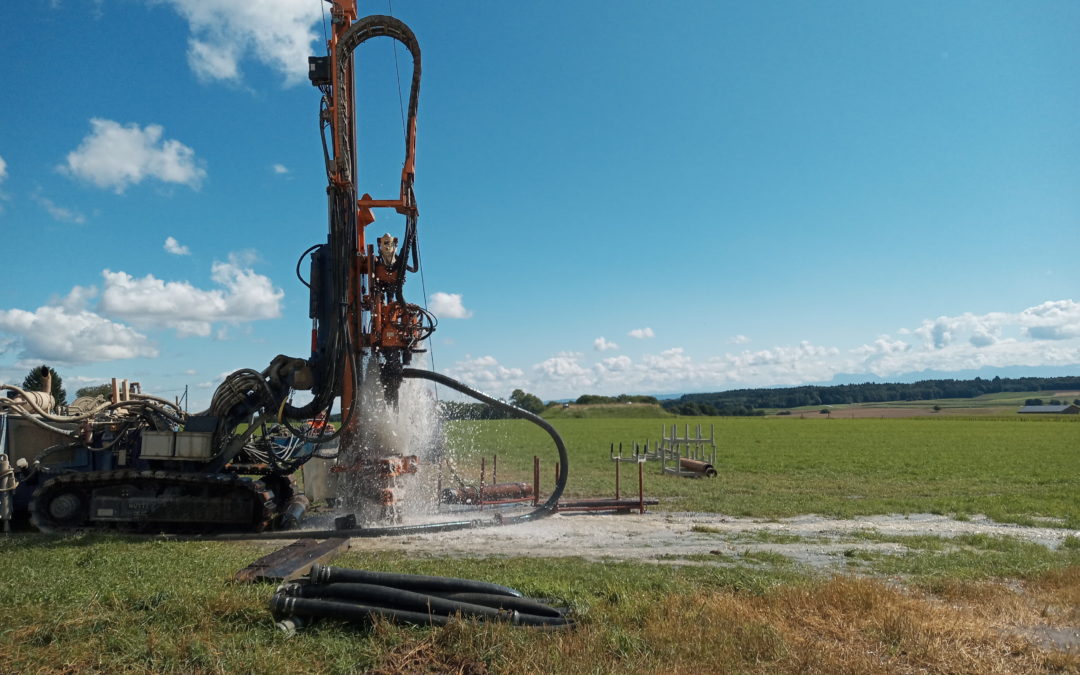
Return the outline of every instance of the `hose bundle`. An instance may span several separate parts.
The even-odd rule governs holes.
[[[314,564],[306,582],[282,585],[270,600],[270,609],[281,628],[290,634],[298,626],[320,618],[332,618],[365,625],[378,617],[396,622],[425,626],[445,626],[455,617],[469,620],[505,622],[515,625],[555,628],[572,626],[574,622],[561,610],[523,596],[512,588],[473,580],[432,576],[386,573],[323,566]]]

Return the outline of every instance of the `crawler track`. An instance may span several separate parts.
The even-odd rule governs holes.
[[[101,530],[154,533],[182,533],[261,532],[271,525],[276,513],[275,495],[260,481],[242,476],[223,474],[183,473],[160,471],[115,470],[117,471],[64,474],[46,481],[35,491],[29,506],[32,525],[44,532],[66,532],[84,530]]]

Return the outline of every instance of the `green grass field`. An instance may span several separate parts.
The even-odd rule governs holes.
[[[363,553],[363,544],[333,562],[345,567],[466,577],[506,584],[572,609],[580,624],[573,631],[547,632],[504,625],[455,624],[441,630],[379,623],[363,628],[326,621],[288,639],[274,627],[266,607],[273,587],[232,583],[231,574],[270,549],[256,543],[184,542],[93,536],[62,538],[24,534],[0,539],[0,577],[4,590],[4,612],[0,625],[0,648],[7,673],[166,672],[198,673],[519,672],[530,673],[783,672],[1076,672],[1080,656],[1039,650],[987,623],[987,615],[1010,621],[1037,621],[1040,613],[1080,620],[1080,552],[1031,554],[1020,545],[996,540],[971,542],[998,555],[992,563],[1004,567],[1014,580],[1006,594],[994,583],[965,581],[988,563],[954,556],[942,563],[933,552],[891,563],[900,570],[947,569],[931,586],[905,590],[864,578],[815,578],[762,555],[761,564],[720,567],[608,562],[600,564],[573,559],[452,559]],[[1031,599],[1021,604],[1016,588]]]
[[[839,517],[894,513],[935,513],[965,516],[980,513],[1002,522],[1080,527],[1080,418],[1030,418],[1014,416],[1007,418],[963,418],[787,420],[772,418],[683,418],[676,421],[682,434],[686,423],[715,429],[718,477],[710,479],[688,479],[659,475],[658,463],[646,464],[646,495],[659,498],[665,510],[722,512],[733,515],[772,518],[811,513]],[[569,419],[552,421],[568,445],[571,463],[567,494],[574,497],[614,495],[614,467],[609,458],[609,445],[622,443],[627,453],[634,442],[655,444],[667,420],[629,419]],[[541,456],[543,489],[551,489],[555,451],[547,435],[526,422],[459,422],[452,427],[452,446],[470,449],[456,457],[462,474],[478,478],[480,454],[499,456],[499,480],[531,481],[532,455]],[[624,488],[637,482],[633,464],[623,464]]]
[[[972,535],[953,539],[867,534],[850,542],[849,575],[823,576],[767,551],[697,560],[593,563],[571,558],[450,558],[365,552],[363,541],[333,564],[358,568],[467,577],[501,583],[574,609],[580,625],[569,632],[542,632],[503,625],[454,624],[441,630],[376,623],[360,628],[326,621],[289,639],[274,628],[266,605],[273,587],[232,583],[233,573],[278,545],[87,536],[59,537],[22,533],[0,538],[0,648],[6,673],[167,672],[247,673],[454,672],[598,673],[713,672],[1080,672],[1080,654],[1039,649],[1015,633],[1015,626],[1080,627],[1080,542],[1074,535],[1057,550],[1009,538]],[[1080,420],[1012,417],[941,417],[911,419],[828,419],[726,418],[677,420],[716,428],[718,478],[690,480],[657,475],[657,464],[647,464],[646,493],[661,498],[661,509],[716,512],[767,519],[809,513],[834,516],[931,511],[963,517],[980,512],[996,520],[1080,529]],[[656,441],[666,419],[554,419],[570,450],[570,496],[608,496],[614,489],[609,444]],[[471,449],[457,458],[462,474],[479,473],[479,455],[499,454],[499,480],[531,480],[531,456],[543,457],[545,489],[552,485],[554,453],[547,435],[522,421],[458,422],[449,427],[454,444]],[[748,540],[798,542],[789,535],[760,532],[741,535]],[[884,540],[903,544],[908,553],[888,556],[871,546]],[[626,464],[624,486],[634,485],[634,465]]]

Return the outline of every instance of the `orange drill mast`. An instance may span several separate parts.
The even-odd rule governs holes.
[[[409,27],[390,16],[370,16],[357,20],[356,0],[331,0],[332,35],[328,43],[328,56],[309,58],[309,78],[323,93],[320,112],[328,185],[329,236],[326,244],[313,247],[311,283],[312,353],[311,365],[314,376],[315,409],[325,409],[339,395],[343,412],[353,410],[364,373],[364,362],[376,366],[388,399],[395,401],[403,367],[409,364],[421,341],[435,328],[433,318],[418,306],[404,302],[402,290],[407,273],[418,271],[416,228],[418,213],[414,192],[416,122],[421,66],[419,44]],[[354,51],[366,40],[382,36],[389,37],[403,44],[412,55],[413,65],[405,133],[405,155],[398,199],[373,199],[368,193],[358,197],[355,70]],[[405,217],[405,231],[397,255],[380,255],[365,237],[365,228],[375,220],[373,209],[389,207]]]

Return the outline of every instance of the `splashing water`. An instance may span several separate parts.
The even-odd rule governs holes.
[[[385,524],[388,520],[403,522],[427,520],[437,509],[437,475],[443,452],[443,426],[436,399],[430,386],[423,381],[408,379],[401,383],[396,407],[388,403],[375,366],[370,366],[360,392],[358,434],[348,445],[342,447],[342,459],[338,463],[348,466],[359,462],[361,466],[374,468],[374,463],[381,458],[417,457],[417,471],[393,477],[378,477],[372,469],[346,473],[340,487],[345,508],[356,513],[359,522],[370,525]],[[392,488],[396,498],[393,508],[384,507],[380,499],[382,488]]]

